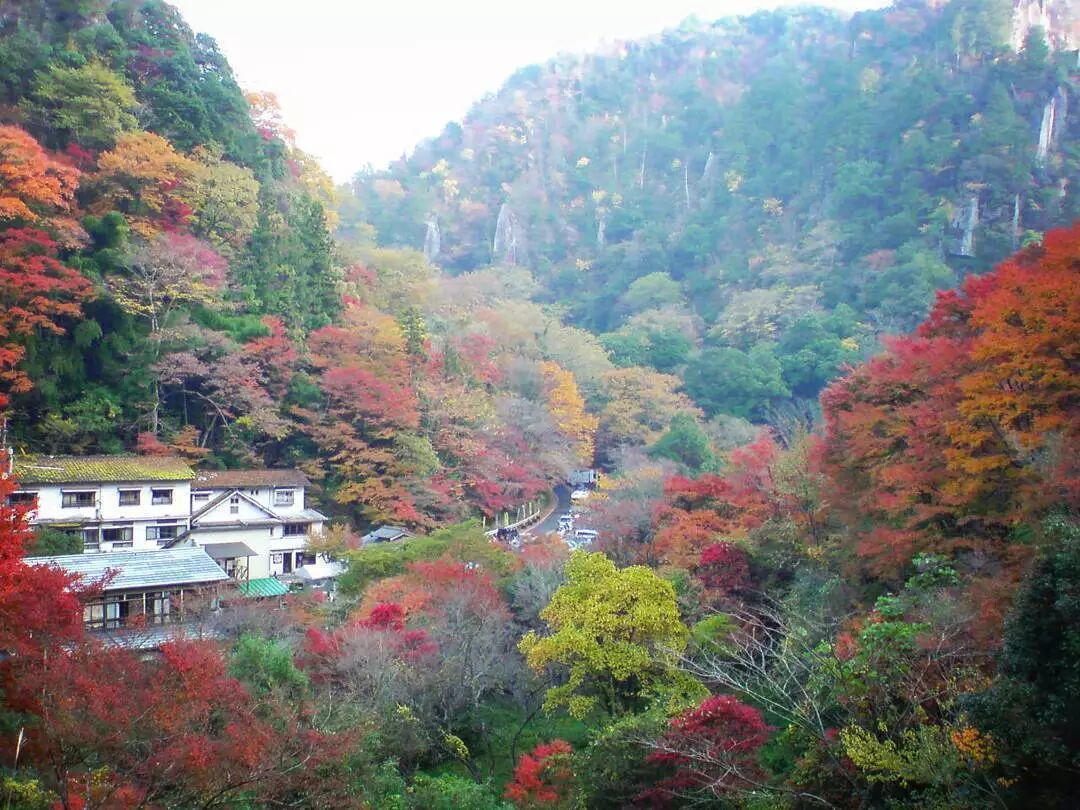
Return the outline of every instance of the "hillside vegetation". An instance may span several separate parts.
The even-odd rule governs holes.
[[[1052,226],[1068,224],[1079,214],[1075,50],[1050,50],[1045,29],[1027,27],[1028,3],[955,0],[947,3],[906,2],[847,18],[823,9],[778,10],[708,23],[693,20],[646,41],[615,44],[605,52],[522,69],[466,115],[387,170],[359,174],[352,185],[382,243],[422,248],[452,274],[490,265],[527,267],[536,275],[542,300],[560,307],[573,324],[597,333],[618,366],[644,365],[683,377],[687,391],[708,415],[722,413],[779,423],[803,413],[841,366],[873,352],[878,334],[909,331],[924,317],[937,289],[955,286],[966,274],[984,271]],[[1059,44],[1070,34],[1070,19],[1050,5],[1050,41]]]
[[[811,7],[682,26],[648,40],[527,68],[405,159],[339,189],[296,143],[271,93],[241,92],[222,53],[161,0],[0,1],[0,409],[16,452],[175,454],[203,467],[300,467],[313,478],[312,499],[333,521],[307,548],[344,564],[333,598],[312,589],[271,600],[240,600],[228,585],[191,632],[144,656],[84,628],[84,605],[101,587],[26,558],[41,551],[16,480],[0,475],[0,806],[22,810],[226,809],[519,810],[598,808],[868,809],[1073,807],[1080,757],[1080,245],[1075,27],[1066,5],[987,0],[900,4],[849,18]],[[598,537],[575,551],[556,533],[503,544],[484,525],[540,498],[579,467],[603,468],[596,490],[574,509]],[[409,526],[409,539],[363,547],[360,535],[384,520]]]

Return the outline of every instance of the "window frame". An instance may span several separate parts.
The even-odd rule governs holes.
[[[181,532],[181,524],[177,523],[171,523],[167,524],[150,524],[145,527],[145,538],[148,542],[152,541],[156,542],[160,545],[163,540],[172,540],[179,536]],[[161,535],[161,529],[166,529],[173,530],[172,534]]]
[[[97,504],[98,494],[98,490],[65,490],[61,489],[61,508],[65,509],[70,508],[94,508]],[[77,502],[77,496],[90,496],[90,503],[81,503]],[[70,497],[72,502],[68,502]]]
[[[120,548],[133,548],[134,538],[133,525],[120,525],[116,526],[101,527],[99,538],[99,543],[110,543],[113,549]],[[121,540],[110,539],[106,534],[110,532],[121,532]],[[126,531],[126,537],[122,536]]]
[[[174,498],[174,488],[151,488],[151,505],[169,505],[173,504]],[[164,498],[165,496],[158,493],[168,493],[166,501]]]
[[[310,524],[306,523],[294,522],[290,523],[286,522],[283,527],[283,537],[300,537],[309,535]],[[296,531],[297,527],[299,527],[299,531]]]
[[[280,489],[274,488],[273,506],[278,507],[291,507],[295,505],[296,501],[296,488],[282,488]]]
[[[93,527],[84,527],[77,530],[78,535],[81,539],[83,547],[83,553],[94,552],[99,552],[101,545],[101,531],[99,526]],[[92,539],[89,537],[92,533]]]
[[[19,490],[9,494],[7,498],[7,504],[10,506],[26,505],[36,509],[39,497],[39,491]]]
[[[125,488],[118,490],[118,506],[141,506],[142,488]],[[125,501],[125,496],[130,496],[134,495],[134,501]]]

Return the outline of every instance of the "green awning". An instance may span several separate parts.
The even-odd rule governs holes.
[[[272,597],[284,595],[290,592],[286,584],[275,578],[260,578],[240,582],[239,587],[240,593],[245,596],[256,598],[261,597]]]

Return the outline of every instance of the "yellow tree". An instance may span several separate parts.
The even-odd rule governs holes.
[[[656,441],[669,426],[672,418],[679,413],[701,414],[693,402],[678,390],[681,384],[678,378],[638,367],[629,367],[608,372],[603,378],[606,402],[600,416],[600,443],[602,452],[609,452],[621,444],[650,444]]]
[[[128,217],[133,231],[147,237],[153,236],[165,227],[187,224],[198,198],[199,164],[176,151],[167,140],[153,133],[139,131],[122,134],[118,139],[115,148],[102,154],[98,160],[98,171],[93,181],[97,192],[90,207],[91,213],[102,214],[116,209]]]
[[[530,631],[518,644],[530,667],[538,673],[555,664],[566,670],[566,682],[547,690],[544,707],[549,711],[565,705],[572,716],[583,719],[599,704],[610,714],[618,715],[632,708],[633,701],[659,686],[678,686],[682,681],[674,666],[687,641],[688,631],[681,621],[673,585],[643,565],[619,569],[601,553],[589,553],[575,550],[566,567],[567,579],[540,615],[552,632],[545,637]]]
[[[241,248],[251,236],[256,227],[259,209],[258,197],[260,186],[251,170],[223,160],[205,149],[195,153],[198,160],[195,187],[195,211],[192,221],[192,229],[199,236],[210,242],[216,249],[229,251]]]
[[[584,400],[580,393],[573,374],[552,361],[540,363],[540,370],[544,383],[548,409],[560,431],[573,442],[577,459],[581,464],[591,465],[593,461],[595,435],[598,425],[598,419],[586,411]]]

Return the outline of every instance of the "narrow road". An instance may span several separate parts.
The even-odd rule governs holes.
[[[557,500],[557,506],[546,519],[530,528],[527,533],[541,535],[557,531],[560,516],[568,511],[570,507],[570,488],[565,485],[557,485],[553,490]]]

